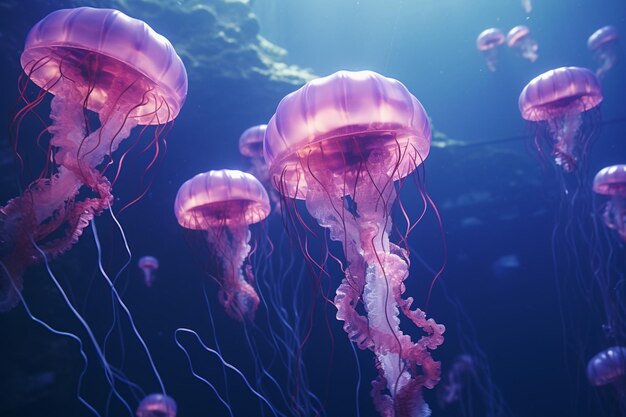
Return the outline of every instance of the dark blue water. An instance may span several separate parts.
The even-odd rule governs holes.
[[[626,35],[626,6],[622,0],[535,1],[528,16],[517,0],[313,1],[255,0],[251,6],[260,23],[260,35],[289,51],[284,61],[323,77],[339,70],[373,70],[402,81],[424,106],[436,130],[464,145],[433,148],[425,164],[426,186],[442,216],[443,238],[432,209],[408,239],[413,253],[407,291],[423,309],[434,274],[447,257],[447,267],[435,286],[427,314],[446,326],[445,343],[432,353],[442,364],[444,379],[459,355],[470,355],[474,367],[457,401],[449,405],[438,402],[437,389],[424,391],[435,416],[620,416],[616,387],[592,388],[583,371],[589,358],[617,341],[602,328],[606,318],[591,264],[608,265],[617,308],[623,310],[624,245],[597,227],[602,244],[591,244],[577,226],[592,224],[591,194],[582,188],[600,167],[626,162],[626,54],[623,41],[619,53],[621,59],[602,81],[604,100],[598,114],[588,118],[595,135],[576,180],[558,173],[551,162],[538,159],[530,138],[535,131],[519,117],[518,94],[530,79],[547,70],[570,65],[595,68],[585,40],[598,28],[609,23]],[[329,261],[326,275],[317,276],[303,260],[295,235],[287,234],[279,216],[252,230],[260,248],[251,259],[260,292],[279,301],[297,328],[296,349],[307,379],[296,384],[295,367],[281,363],[286,354],[275,346],[271,335],[293,341],[271,306],[260,308],[255,325],[244,326],[227,318],[217,300],[217,285],[209,276],[216,272],[209,248],[198,234],[183,232],[171,211],[178,186],[197,173],[220,168],[249,169],[248,161],[237,153],[237,138],[248,126],[268,122],[282,94],[248,88],[250,81],[218,81],[207,73],[205,84],[197,77],[190,85],[188,100],[167,137],[168,147],[159,166],[147,174],[151,181],[145,196],[118,216],[132,251],[130,267],[122,269],[128,258],[119,230],[107,212],[96,219],[105,269],[113,277],[120,271],[118,287],[154,359],[169,394],[178,401],[179,416],[229,416],[210,386],[195,377],[176,339],[188,350],[196,373],[215,385],[236,416],[273,416],[271,408],[258,399],[232,370],[224,370],[216,355],[206,352],[191,334],[174,334],[176,328],[192,328],[214,349],[218,344],[225,360],[235,366],[274,405],[277,415],[328,416],[376,416],[369,393],[375,373],[371,352],[353,352],[330,303],[342,275],[336,263]],[[49,333],[19,308],[0,316],[0,382],[1,416],[92,415],[77,399],[76,389],[83,364],[76,341]],[[159,392],[159,385],[125,315],[120,314],[97,267],[97,251],[92,230],[87,228],[78,245],[51,265],[57,277],[102,344],[112,324],[116,323],[106,345],[108,358],[139,388],[117,385],[133,410],[144,393]],[[24,295],[34,314],[62,330],[74,332],[84,341],[89,363],[80,391],[103,416],[131,415],[115,398],[108,407],[109,388],[88,337],[61,299],[41,265],[26,272]],[[489,72],[475,44],[477,34],[489,27],[509,28],[521,24],[529,26],[539,45],[539,60],[531,64],[503,46],[496,73]],[[20,45],[28,29],[46,14],[23,14],[13,26],[23,33],[0,37],[4,44],[2,112],[7,117],[17,97]],[[146,189],[141,179],[151,155],[141,155],[125,164],[124,175],[115,190],[117,209]],[[147,289],[135,262],[143,255],[157,256],[160,266],[154,286]],[[423,206],[414,185],[402,189],[401,198],[408,211],[417,214]],[[158,13],[155,4],[146,1],[135,16],[147,21]],[[153,26],[169,38],[182,27]],[[562,190],[580,189],[587,197],[578,200]],[[318,245],[310,249],[318,260],[327,252]],[[5,188],[2,203],[19,192]],[[343,259],[339,245],[329,244],[331,252]],[[307,217],[316,234],[324,241],[322,230]],[[254,366],[257,357],[266,368]]]

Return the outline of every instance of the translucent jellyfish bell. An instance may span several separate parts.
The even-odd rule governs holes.
[[[166,395],[155,393],[147,396],[141,401],[137,408],[136,413],[136,417],[176,417],[177,411],[177,405],[174,399]]]
[[[595,386],[600,386],[615,383],[626,375],[626,348],[621,346],[615,346],[600,352],[590,359],[587,368],[587,376],[590,383]]]
[[[147,287],[151,287],[154,282],[155,278],[155,272],[159,267],[159,261],[155,257],[149,256],[145,256],[139,259],[138,266],[144,273],[144,282]]]
[[[609,197],[611,199],[604,205],[603,217],[605,225],[610,229],[615,230],[623,241],[626,242],[626,165],[623,164],[606,167],[600,170],[594,178],[593,187],[593,191],[597,194]]]
[[[221,264],[221,272],[218,279],[222,285],[218,298],[229,316],[240,321],[254,318],[260,300],[254,288],[254,276],[251,266],[245,264],[251,249],[249,226],[265,219],[270,213],[269,197],[263,185],[251,174],[236,170],[216,170],[196,175],[181,186],[177,194],[174,207],[175,214],[180,225],[187,229],[206,231],[207,240],[215,257]]]
[[[602,90],[598,78],[588,69],[576,67],[560,67],[546,72],[532,79],[524,88],[519,97],[519,108],[522,117],[526,120],[546,125],[549,136],[553,142],[552,155],[556,164],[562,167],[565,172],[572,172],[576,167],[581,151],[585,150],[591,135],[590,129],[582,129],[587,122],[583,118],[583,114],[597,107],[603,99]]]
[[[599,78],[603,78],[610,69],[614,67],[618,59],[618,49],[619,33],[614,26],[604,26],[593,33],[589,38],[587,44],[588,48],[599,65],[596,70],[596,74]]]
[[[507,45],[520,51],[521,56],[534,63],[538,58],[537,52],[538,48],[538,43],[531,37],[530,30],[527,26],[520,25],[513,28],[507,33]]]
[[[479,34],[476,41],[476,46],[478,50],[482,52],[485,58],[488,69],[492,72],[496,70],[498,59],[498,47],[504,43],[506,38],[500,29],[494,28],[489,28]]]

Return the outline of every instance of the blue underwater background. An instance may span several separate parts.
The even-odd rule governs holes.
[[[426,109],[433,126],[433,147],[424,165],[425,185],[442,218],[443,233],[432,208],[410,234],[411,266],[406,292],[424,310],[434,274],[446,262],[428,303],[427,315],[446,326],[445,342],[431,354],[442,364],[442,383],[423,393],[435,416],[619,416],[626,412],[626,380],[604,387],[591,387],[584,372],[588,360],[600,350],[625,342],[626,322],[616,320],[620,329],[607,328],[606,311],[618,311],[619,319],[626,318],[625,244],[604,230],[589,186],[594,174],[605,166],[626,162],[626,3],[622,0],[534,0],[532,13],[525,13],[519,0],[209,0],[183,1],[133,0],[84,1],[0,0],[1,95],[0,100],[0,204],[4,204],[38,173],[44,159],[34,140],[39,130],[27,124],[20,133],[20,152],[33,153],[21,178],[7,134],[18,96],[17,83],[22,73],[19,58],[28,29],[53,10],[77,6],[112,7],[146,22],[171,41],[188,69],[189,91],[185,105],[168,132],[156,166],[149,167],[152,153],[133,153],[114,188],[114,211],[132,251],[128,257],[120,231],[108,211],[99,215],[72,249],[49,264],[72,304],[87,321],[110,364],[119,370],[115,384],[124,402],[113,395],[88,335],[67,306],[43,265],[32,266],[24,275],[24,296],[32,314],[57,329],[75,334],[83,341],[87,368],[75,339],[47,331],[20,306],[0,315],[0,417],[94,415],[79,401],[77,391],[103,416],[129,416],[144,395],[161,390],[144,349],[98,268],[97,230],[103,268],[113,280],[150,352],[168,393],[178,403],[178,416],[377,416],[368,391],[376,373],[371,352],[354,350],[335,315],[332,299],[343,273],[328,257],[324,275],[304,262],[293,228],[286,232],[281,216],[273,213],[264,224],[251,227],[256,250],[250,259],[262,301],[254,323],[241,324],[226,316],[217,299],[218,286],[210,277],[217,267],[201,234],[182,230],[173,213],[173,201],[181,184],[196,174],[213,169],[250,169],[249,161],[238,152],[238,138],[247,127],[268,122],[281,98],[311,79],[341,70],[372,70],[401,81]],[[538,158],[532,139],[537,131],[520,117],[517,97],[533,77],[558,66],[596,67],[585,42],[596,29],[611,24],[622,34],[617,63],[602,80],[604,99],[599,110],[585,118],[587,133],[594,137],[576,174],[562,174],[549,159]],[[496,72],[490,72],[475,44],[478,33],[494,26],[506,31],[519,24],[528,25],[539,45],[539,59],[533,64],[502,45]],[[454,402],[442,403],[440,391],[462,357],[471,370],[457,377],[463,384]],[[310,251],[315,259],[324,260],[326,235],[301,205],[297,207],[318,239]],[[416,217],[424,205],[411,179],[399,194],[406,210]],[[136,262],[145,254],[159,259],[154,286],[147,288]],[[614,304],[607,309],[599,288],[607,289]],[[45,120],[49,109],[49,98],[36,110]],[[218,355],[204,349],[198,337],[236,370],[222,365]],[[329,243],[329,251],[343,260],[339,244]],[[609,285],[599,284],[597,264]],[[145,191],[145,195],[129,207],[118,211]],[[153,135],[148,131],[141,140],[147,145]]]

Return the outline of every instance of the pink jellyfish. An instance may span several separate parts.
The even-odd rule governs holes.
[[[338,319],[344,321],[344,329],[353,343],[374,353],[379,376],[372,384],[372,396],[378,412],[383,416],[428,416],[430,411],[422,396],[421,387],[433,388],[440,379],[440,364],[432,359],[429,352],[443,342],[443,326],[426,317],[420,309],[411,310],[412,298],[403,298],[405,280],[409,275],[408,252],[388,240],[392,228],[391,209],[396,197],[394,182],[408,176],[427,156],[430,148],[431,132],[427,114],[417,99],[398,81],[370,71],[351,72],[340,71],[332,75],[314,80],[282,99],[268,125],[265,137],[264,149],[271,182],[285,198],[305,200],[307,209],[320,225],[330,230],[330,238],[341,243],[347,262],[344,266],[345,277],[337,290],[334,301]],[[423,331],[423,335],[416,343],[400,329],[400,312],[414,325]]]
[[[177,405],[174,399],[169,396],[162,394],[150,394],[143,399],[138,406],[136,412],[136,417],[176,417],[177,411]]]
[[[159,261],[155,257],[149,256],[145,256],[139,259],[138,266],[144,273],[144,282],[147,287],[151,287],[153,285],[155,278],[155,272],[159,267]]]
[[[598,194],[610,197],[610,201],[605,204],[603,216],[605,225],[609,228],[615,230],[618,234],[622,241],[626,242],[626,165],[621,164],[603,168],[595,175],[593,183],[593,191]]]
[[[535,122],[539,122],[547,131],[554,144],[552,153],[555,163],[566,172],[571,172],[576,168],[579,153],[585,154],[591,134],[588,129],[583,129],[585,123],[582,116],[586,112],[597,107],[603,99],[600,83],[596,76],[587,69],[575,67],[563,67],[548,71],[531,80],[524,88],[519,97],[519,108],[523,119]],[[536,140],[536,146],[541,153],[541,146]]]
[[[589,50],[591,51],[595,60],[600,64],[596,71],[596,75],[601,79],[614,66],[618,58],[618,45],[619,35],[617,29],[613,26],[604,26],[593,33],[588,39],[587,45]]]
[[[498,47],[505,42],[505,36],[498,28],[489,28],[480,33],[477,38],[476,43],[477,49],[483,53],[487,64],[488,69],[492,72],[496,70],[498,59]]]
[[[53,12],[38,23],[29,32],[21,59],[21,64],[28,78],[43,90],[33,101],[27,102],[26,85],[20,88],[21,98],[26,101],[24,108],[17,113],[13,123],[16,131],[25,116],[36,111],[36,107],[45,100],[46,93],[52,94],[50,119],[51,123],[44,131],[50,135],[45,173],[31,183],[20,196],[13,199],[0,209],[0,239],[7,250],[1,257],[9,276],[0,273],[0,311],[6,311],[16,305],[19,298],[17,293],[22,287],[22,275],[26,267],[42,260],[38,247],[49,259],[62,253],[76,242],[91,219],[112,204],[111,184],[104,175],[104,170],[114,162],[113,153],[136,125],[160,125],[168,123],[177,116],[186,97],[187,77],[184,66],[170,42],[142,21],[131,18],[116,10],[82,7]],[[161,131],[156,131],[155,144]]]
[[[180,187],[175,200],[174,211],[180,225],[188,229],[206,231],[207,241],[212,247],[213,253],[220,263],[221,271],[217,281],[221,284],[219,299],[229,316],[238,320],[253,319],[259,303],[259,298],[254,288],[254,277],[250,264],[244,265],[250,251],[250,237],[249,225],[260,222],[266,218],[270,212],[269,198],[262,184],[250,174],[235,170],[218,170],[200,174],[187,181]]]
[[[537,61],[538,56],[537,54],[538,46],[537,42],[530,36],[530,29],[526,26],[521,25],[513,28],[507,33],[507,44],[509,47],[518,49],[523,57],[533,62]]]

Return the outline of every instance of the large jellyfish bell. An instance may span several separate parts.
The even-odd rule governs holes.
[[[603,216],[605,225],[609,228],[616,231],[623,242],[626,242],[626,165],[622,164],[603,168],[595,175],[593,185],[593,191],[598,194],[610,197],[604,208]]]
[[[526,26],[521,25],[513,28],[508,32],[506,40],[509,47],[518,49],[520,52],[523,58],[527,59],[532,62],[535,62],[538,58],[537,52],[538,48],[538,44],[533,38],[530,33],[530,29]]]
[[[572,172],[576,167],[581,152],[585,153],[591,134],[582,114],[597,107],[603,99],[601,87],[598,79],[592,72],[587,69],[575,67],[561,67],[544,73],[531,80],[524,88],[519,97],[519,107],[522,117],[526,120],[538,123],[545,127],[553,143],[552,153],[555,163],[566,172]],[[537,142],[538,150],[541,151],[541,146]]]
[[[478,50],[482,52],[485,58],[488,69],[492,72],[496,70],[498,61],[498,48],[504,43],[506,38],[500,29],[494,28],[489,28],[479,34],[476,41],[476,46]]]
[[[594,58],[599,64],[598,68],[596,70],[596,74],[599,78],[603,78],[610,69],[614,66],[618,59],[618,48],[619,34],[617,29],[613,26],[604,26],[593,33],[588,39],[587,45]]]
[[[41,260],[41,252],[49,259],[67,250],[76,242],[91,219],[112,204],[111,184],[104,175],[106,168],[114,163],[113,153],[136,125],[160,125],[172,121],[178,114],[187,94],[187,75],[183,64],[169,41],[144,23],[115,10],[82,7],[74,9],[64,9],[51,13],[33,27],[28,35],[21,58],[22,67],[30,80],[43,90],[32,102],[26,101],[14,120],[12,125],[17,133],[25,116],[36,111],[46,92],[53,94],[50,113],[51,125],[46,129],[50,136],[47,158],[49,168],[28,186],[22,196],[13,199],[0,209],[0,240],[4,245],[2,261],[6,266],[12,285],[4,274],[0,274],[2,294],[0,310],[8,310],[17,303],[18,297],[13,288],[21,289],[23,272],[28,266]],[[21,98],[26,100],[26,84],[20,87]],[[164,130],[157,129],[156,138]]]
[[[405,250],[390,242],[389,235],[392,228],[391,209],[397,197],[393,182],[408,176],[427,156],[430,148],[431,132],[428,118],[422,105],[399,81],[368,71],[353,72],[340,71],[332,75],[314,80],[282,99],[267,127],[264,144],[265,158],[268,164],[271,182],[284,197],[305,200],[307,209],[321,226],[330,229],[330,238],[341,243],[346,258],[345,275],[334,299],[338,319],[344,321],[344,329],[351,340],[361,348],[371,350],[375,355],[379,376],[373,383],[372,395],[378,412],[383,416],[401,415],[426,416],[431,412],[421,395],[421,387],[433,388],[440,378],[440,365],[431,358],[429,351],[442,343],[444,327],[425,317],[420,309],[411,310],[412,298],[402,298],[405,288],[403,282],[408,276],[408,255]],[[424,331],[424,336],[416,343],[400,329],[400,312],[414,325]]]
[[[185,182],[180,188],[175,200],[174,211],[180,225],[188,229],[206,231],[206,236],[215,257],[221,264],[221,272],[217,278],[221,285],[219,299],[229,316],[238,320],[253,319],[260,300],[254,288],[254,276],[250,265],[243,265],[251,249],[249,244],[250,238],[249,225],[260,222],[266,218],[270,212],[269,198],[262,184],[253,175],[240,171],[223,169],[200,174]]]

